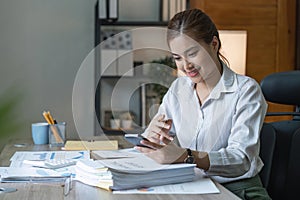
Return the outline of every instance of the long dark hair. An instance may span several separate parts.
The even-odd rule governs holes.
[[[220,61],[224,61],[228,66],[229,64],[228,60],[220,53],[221,43],[219,36],[218,30],[217,30],[216,26],[209,16],[202,11],[198,9],[189,9],[191,10],[186,10],[178,13],[170,20],[168,24],[167,39],[168,42],[182,34],[184,34],[190,37],[196,41],[200,41],[202,40],[209,45],[212,41],[214,36],[216,36],[219,42],[218,52],[217,53]]]

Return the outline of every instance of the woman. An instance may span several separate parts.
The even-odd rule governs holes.
[[[228,68],[226,60],[220,53],[221,44],[216,26],[206,14],[196,8],[176,14],[169,22],[167,34],[167,40],[178,69],[186,75],[174,81],[165,96],[157,114],[151,122],[143,135],[150,141],[143,140],[142,144],[152,148],[135,147],[140,151],[160,163],[194,163],[207,174],[243,199],[270,199],[258,176],[263,164],[259,156],[259,135],[266,112],[267,105],[258,84],[252,78],[236,74]],[[173,140],[173,132],[177,137],[179,146]]]

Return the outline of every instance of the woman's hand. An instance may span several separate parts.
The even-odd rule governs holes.
[[[135,146],[135,150],[136,149],[147,156],[159,163],[164,164],[179,163],[183,163],[187,157],[188,156],[186,148],[182,148],[178,146],[172,141],[168,140],[167,144],[165,143],[161,143],[161,144],[145,140],[141,140],[141,144],[148,146],[146,147]],[[203,152],[193,151],[192,152],[193,157],[194,155],[195,163],[199,169],[200,168],[206,171],[210,168],[210,162],[209,157],[207,152]]]
[[[144,140],[140,143],[149,147],[149,148],[137,146],[135,148],[157,162],[162,164],[166,164],[182,162],[186,156],[186,150],[176,145],[173,141],[173,137],[169,133],[172,123],[171,119],[165,121],[165,115],[161,114],[154,117],[151,121],[148,127],[145,132],[145,135],[149,141]]]
[[[185,149],[178,146],[173,142],[171,141],[170,140],[168,144],[162,144],[154,143],[149,141],[143,140],[141,143],[147,146],[151,147],[151,149],[149,148],[136,146],[135,148],[146,155],[154,160],[159,163],[164,164],[179,163],[184,161],[184,159],[187,155],[186,151]]]
[[[154,117],[151,121],[148,127],[145,132],[145,136],[152,142],[159,144],[162,142],[162,143],[167,144],[174,139],[173,138],[173,137],[169,135],[169,132],[171,128],[172,122],[172,120],[171,119],[167,120],[164,120],[165,116],[166,115],[161,114]]]

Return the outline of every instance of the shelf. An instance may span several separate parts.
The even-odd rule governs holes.
[[[127,129],[123,128],[114,129],[109,127],[103,127],[103,129],[110,131],[132,131],[135,129],[131,128]]]
[[[100,56],[97,56],[95,58],[95,66],[97,66],[95,72],[96,98],[95,96],[96,123],[100,123],[101,130],[96,130],[100,133],[103,133],[107,135],[122,135],[126,133],[142,133],[143,131],[142,126],[146,126],[143,122],[142,115],[143,115],[141,98],[141,83],[143,83],[147,80],[148,76],[144,75],[142,69],[135,69],[135,65],[132,66],[134,70],[133,76],[120,76],[122,72],[115,76],[110,74],[115,74],[113,73],[107,73],[107,75],[101,75],[101,61]],[[133,127],[133,130],[111,129],[105,122],[105,110],[113,110],[111,107],[111,101],[112,91],[118,80],[122,80],[122,87],[126,89],[136,88],[130,96],[123,96],[118,103],[121,105],[120,109],[126,111],[128,108],[121,104],[121,100],[126,97],[130,103],[129,104],[129,111],[135,113],[137,121],[136,122],[140,127]],[[99,19],[99,13],[98,0],[95,9],[95,19],[94,23],[95,27],[95,47],[101,43],[102,37],[101,39],[102,30],[109,31],[109,29],[115,30],[115,27],[118,27],[116,31],[133,28],[140,27],[155,27],[166,28],[168,24],[168,21],[160,21],[161,17],[157,18],[147,18],[152,21],[147,21],[142,18],[123,18],[123,21]],[[100,52],[99,48],[95,48],[97,49],[97,55],[104,52]],[[137,19],[141,21],[132,21],[129,19]],[[154,37],[156,42],[158,40]],[[161,55],[160,51],[158,57]],[[124,21],[124,20],[128,19],[128,21]],[[150,57],[152,55],[150,51]],[[149,59],[147,56],[145,59]],[[143,64],[143,62],[137,65]],[[105,66],[105,63],[102,65]],[[116,98],[117,100],[120,98]]]
[[[123,135],[127,133],[132,134],[139,134],[143,132],[143,130],[139,128],[137,129],[131,128],[133,129],[114,129],[102,127],[105,134],[108,135]]]
[[[119,21],[111,22],[107,21],[103,21],[99,20],[99,22],[101,25],[102,26],[167,26],[168,22],[154,21],[150,22],[152,21],[135,21],[137,22],[131,21],[132,22]]]
[[[133,76],[126,76],[114,75],[116,76],[110,75],[102,75],[100,79],[116,79],[125,78],[129,79],[136,78],[133,74]]]

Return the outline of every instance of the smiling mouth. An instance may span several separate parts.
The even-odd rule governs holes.
[[[196,69],[192,70],[194,71],[186,72],[186,74],[190,77],[194,77],[198,75],[199,73],[200,72]]]

